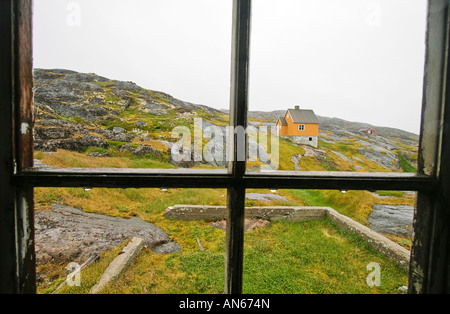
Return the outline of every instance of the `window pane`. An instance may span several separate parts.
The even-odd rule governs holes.
[[[278,163],[271,162],[250,163],[248,169],[254,171],[260,169],[309,171],[376,171],[415,172],[421,109],[425,43],[426,1],[371,1],[350,0],[296,1],[292,0],[272,1],[254,1],[252,9],[252,21],[249,100],[249,125],[255,127],[272,127],[272,134],[279,136]],[[262,145],[260,156],[264,159],[271,148]]]
[[[277,190],[255,189],[246,191],[246,231],[245,235],[243,293],[279,293],[283,294],[310,293],[336,293],[351,294],[368,293],[381,294],[390,293],[395,294],[404,292],[408,284],[408,270],[415,197],[415,192],[395,191],[375,191],[295,190]]]
[[[213,139],[205,130],[216,124],[222,130],[230,122],[225,112],[229,105],[231,45],[231,24],[232,10],[230,1],[186,1],[176,0],[140,1],[86,1],[36,0],[34,4],[34,64],[36,125],[35,130],[36,158],[47,164],[61,167],[136,168],[223,167],[225,162],[215,162],[207,158],[206,144]]]
[[[65,268],[70,265],[83,265],[93,253],[99,254],[99,259],[82,269],[80,278],[71,277],[70,284],[64,286],[58,293],[89,293],[100,280],[103,273],[133,236],[143,239],[146,245],[117,280],[106,285],[100,292],[110,294],[122,293],[131,294],[146,294],[223,293],[224,275],[225,232],[217,225],[212,224],[211,220],[201,216],[201,210],[192,209],[187,213],[175,205],[181,204],[214,206],[225,210],[226,189],[131,189],[35,188],[35,228],[38,293],[52,293],[73,272],[68,272]]]

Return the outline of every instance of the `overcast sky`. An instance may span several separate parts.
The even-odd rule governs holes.
[[[291,108],[296,105],[306,109],[312,109],[319,115],[399,128],[415,133],[419,132],[425,41],[426,0],[253,0],[250,71],[250,110],[270,111]],[[182,100],[222,109],[229,106],[232,0],[34,0],[34,66],[38,68],[62,68],[97,74],[113,79],[132,81],[144,88],[162,91]]]

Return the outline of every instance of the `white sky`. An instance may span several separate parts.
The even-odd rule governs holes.
[[[314,110],[318,115],[399,128],[415,133],[419,132],[422,95],[426,9],[426,0],[253,0],[250,71],[250,110],[283,110],[295,105]],[[34,66],[40,68],[62,68],[97,74],[113,79],[132,81],[144,88],[162,91],[182,100],[222,109],[229,106],[232,0],[34,0]]]

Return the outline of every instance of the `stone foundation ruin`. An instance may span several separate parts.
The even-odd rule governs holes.
[[[403,268],[407,270],[409,266],[410,252],[403,247],[380,234],[340,213],[329,207],[310,207],[288,206],[263,206],[261,207],[247,207],[245,210],[245,218],[254,219],[261,219],[273,221],[285,220],[294,221],[302,221],[326,218],[331,220],[340,228],[354,234],[358,235],[366,241],[374,248],[385,255]],[[169,219],[190,220],[208,220],[215,221],[226,220],[227,212],[226,206],[183,205],[176,205],[166,209],[164,216]]]

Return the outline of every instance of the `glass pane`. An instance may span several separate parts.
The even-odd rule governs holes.
[[[212,224],[210,219],[201,215],[199,208],[204,205],[216,207],[225,214],[226,189],[133,189],[35,188],[35,227],[37,274],[37,293],[65,293],[86,294],[102,282],[103,274],[133,237],[142,239],[145,245],[137,254],[130,264],[117,279],[104,285],[96,292],[104,294],[188,294],[207,293],[218,294],[223,293],[224,277],[225,232],[217,225]],[[91,262],[81,269],[80,275],[74,274],[75,269],[90,261]],[[100,258],[94,261],[89,258],[95,254]],[[189,207],[188,214],[184,208]],[[183,207],[178,204],[189,204]]]
[[[408,285],[408,272],[415,199],[415,193],[404,191],[378,191],[294,190],[274,190],[256,189],[246,191],[246,227],[244,247],[244,268],[243,293],[315,294],[319,293],[356,294],[392,294],[405,293]]]
[[[211,161],[203,156],[203,149],[211,139],[202,135],[206,128],[216,125],[223,129],[228,123],[228,116],[225,112],[229,105],[232,7],[230,1],[223,0],[211,2],[198,0],[114,1],[105,0],[87,1],[36,0],[34,4],[34,53],[35,109],[36,115],[35,138],[36,159],[45,164],[60,167],[138,168],[223,168],[224,163]]]
[[[250,152],[249,170],[256,171],[260,169],[310,171],[415,172],[421,113],[425,41],[426,1],[381,0],[377,1],[343,0],[300,1],[290,0],[273,1],[263,0],[253,2],[250,65],[249,126],[271,128],[272,134],[279,138],[278,164],[258,160],[271,153],[272,146],[259,145],[259,153]]]

